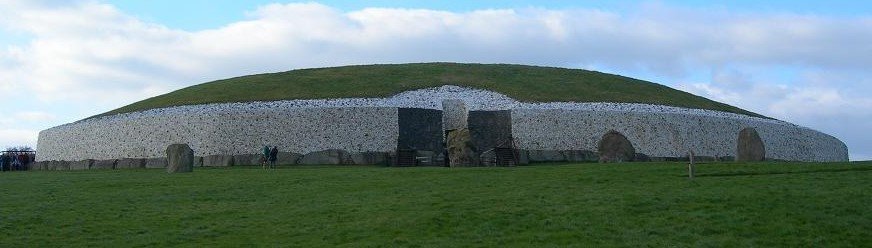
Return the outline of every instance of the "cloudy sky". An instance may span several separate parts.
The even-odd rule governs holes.
[[[142,99],[203,82],[235,76],[303,68],[359,64],[447,61],[454,62],[509,63],[590,69],[652,81],[831,134],[847,143],[852,161],[872,159],[872,94],[872,5],[861,1],[731,1],[713,4],[703,1],[401,1],[328,1],[312,2],[169,0],[135,1],[32,1],[0,0],[0,100],[3,110],[0,120],[0,148],[22,145],[36,146],[38,131],[95,115]]]

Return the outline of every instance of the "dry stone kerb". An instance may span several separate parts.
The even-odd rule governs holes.
[[[114,169],[121,158],[146,159],[145,168],[163,167],[160,160],[169,144],[187,142],[204,166],[231,165],[234,155],[249,154],[266,144],[278,145],[283,152],[301,154],[336,149],[351,154],[372,152],[389,153],[397,150],[399,133],[398,108],[413,108],[443,110],[443,129],[462,127],[464,118],[446,118],[452,110],[443,106],[446,102],[462,103],[467,111],[509,110],[511,137],[531,160],[540,157],[535,151],[598,151],[597,143],[608,130],[620,130],[637,152],[655,158],[684,156],[690,146],[701,156],[737,157],[737,134],[743,127],[755,127],[765,148],[765,159],[808,161],[847,161],[847,150],[844,143],[829,135],[782,121],[714,111],[642,104],[554,102],[548,103],[522,103],[495,92],[451,86],[445,86],[404,92],[389,98],[356,98],[213,104],[182,106],[94,118],[43,130],[39,135],[37,161],[92,161],[87,168]],[[546,154],[549,160],[558,154]],[[121,161],[122,168],[129,161]]]

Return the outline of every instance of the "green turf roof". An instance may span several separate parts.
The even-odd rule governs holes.
[[[283,72],[252,75],[219,80],[196,85],[147,99],[111,111],[98,116],[140,111],[157,108],[184,105],[237,102],[360,97],[386,97],[405,91],[440,86],[448,84],[495,91],[525,102],[555,102],[559,101],[641,103],[723,111],[761,117],[761,115],[658,84],[617,75],[578,69],[501,64],[420,63],[410,64],[366,65],[294,70]]]

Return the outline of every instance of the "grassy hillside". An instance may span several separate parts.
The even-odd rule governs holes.
[[[348,66],[342,67],[295,70],[291,71],[238,77],[200,84],[144,100],[103,114],[108,115],[171,106],[212,103],[352,97],[385,97],[404,91],[450,84],[497,91],[522,101],[533,102],[544,102],[561,101],[646,103],[715,110],[758,116],[757,114],[658,84],[616,75],[584,70],[516,65],[489,64],[421,63],[414,64]]]
[[[872,184],[872,162],[858,163],[719,163],[698,165],[698,177],[692,181],[684,177],[685,163],[579,164],[492,168],[284,167],[270,171],[258,167],[198,168],[187,174],[168,174],[161,170],[48,171],[0,173],[0,231],[0,247],[158,247],[173,246],[206,247],[220,246],[367,247],[373,246],[428,247],[476,246],[481,247],[615,247],[860,247],[872,244]]]

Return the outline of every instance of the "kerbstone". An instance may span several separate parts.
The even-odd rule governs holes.
[[[304,165],[336,165],[349,163],[353,163],[348,153],[342,150],[333,149],[329,150],[314,152],[303,155],[303,157],[299,159],[298,163]]]
[[[276,157],[276,164],[281,165],[293,165],[298,164],[298,160],[304,155],[301,154],[289,152],[278,152],[278,153]]]
[[[303,154],[331,149],[345,150],[350,153],[365,152],[390,152],[397,149],[398,131],[398,108],[443,109],[443,100],[455,99],[463,102],[468,111],[510,110],[512,135],[521,150],[596,150],[601,135],[612,129],[624,134],[637,150],[653,158],[684,156],[691,148],[700,156],[735,157],[737,150],[736,134],[746,127],[753,127],[760,133],[767,159],[805,161],[847,161],[847,149],[844,143],[829,135],[782,121],[717,111],[644,104],[555,102],[545,103],[526,103],[517,101],[497,92],[453,86],[443,86],[404,92],[385,98],[356,98],[276,101],[270,102],[224,103],[170,107],[87,119],[43,130],[39,135],[37,161],[79,161],[84,159],[109,160],[124,158],[161,158],[167,145],[179,142],[188,143],[198,156],[246,154],[265,144],[277,145],[285,151]]]
[[[94,161],[89,159],[85,160],[77,161],[70,162],[70,170],[89,170],[92,165]]]
[[[262,154],[242,154],[240,155],[234,155],[233,158],[234,163],[232,164],[235,166],[242,166],[261,165],[261,160],[263,156]]]
[[[349,156],[352,161],[354,165],[387,165],[388,153],[382,152],[366,152],[362,153],[350,153]]]
[[[151,158],[146,160],[145,164],[145,168],[166,168],[168,163],[167,158],[163,157],[159,158]],[[195,160],[196,162],[196,157]]]
[[[202,157],[202,166],[207,167],[224,167],[233,166],[234,164],[234,157],[231,155],[211,155],[207,156]]]
[[[117,160],[115,167],[115,169],[134,169],[145,168],[146,159],[124,158],[126,159],[121,159]]]
[[[527,159],[531,162],[561,162],[566,161],[566,159],[561,151],[557,150],[528,150],[526,154],[527,154]]]
[[[90,168],[93,169],[115,169],[115,167],[117,160],[113,159],[110,159],[106,160],[95,160]]]

